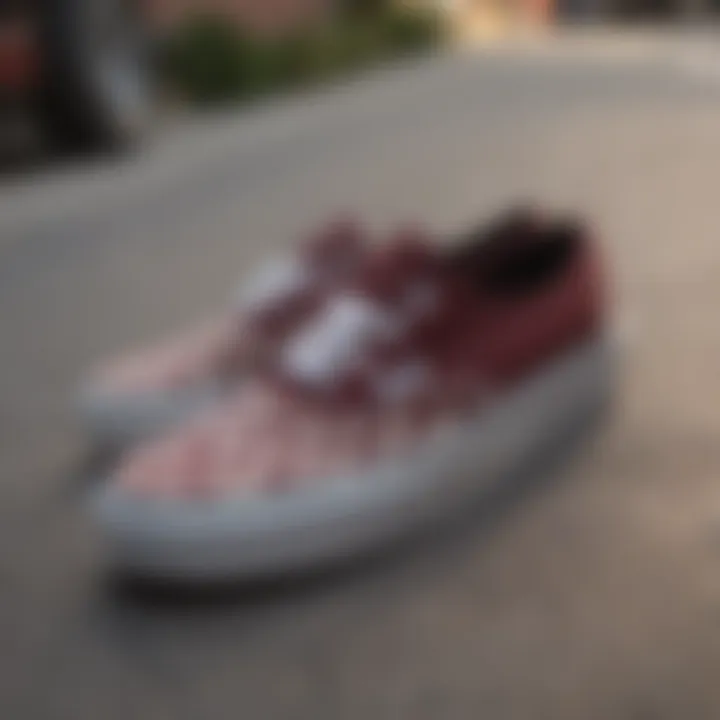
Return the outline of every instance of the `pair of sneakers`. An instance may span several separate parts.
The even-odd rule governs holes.
[[[199,340],[136,356],[96,375],[85,399],[89,422],[106,438],[114,429],[118,440],[145,437],[124,455],[111,477],[96,490],[92,507],[119,564],[128,570],[168,578],[211,579],[303,569],[368,551],[462,503],[519,459],[571,427],[608,392],[612,351],[606,334],[604,281],[596,244],[580,224],[516,210],[450,244],[435,244],[419,231],[405,231],[380,247],[368,247],[353,224],[338,223],[304,249],[295,260],[264,275],[243,298],[240,310]]]

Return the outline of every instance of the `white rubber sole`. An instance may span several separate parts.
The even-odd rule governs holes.
[[[280,496],[229,499],[216,503],[138,500],[106,483],[92,498],[92,511],[108,543],[116,567],[142,576],[193,581],[254,577],[306,570],[365,553],[460,506],[511,471],[532,453],[538,452],[591,414],[612,393],[615,345],[608,337],[600,337],[567,354],[517,389],[506,399],[474,418],[444,430],[404,460],[379,466],[371,471]]]
[[[217,385],[208,384],[203,386],[191,386],[172,393],[138,394],[113,394],[91,386],[82,389],[79,395],[78,412],[94,444],[111,448],[123,448],[151,438],[168,430],[224,397],[226,390]]]

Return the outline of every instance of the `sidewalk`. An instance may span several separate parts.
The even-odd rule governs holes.
[[[0,486],[3,647],[11,654],[0,678],[0,715],[15,718],[223,720],[238,716],[279,720],[397,720],[403,718],[518,720],[716,720],[720,715],[720,549],[720,363],[718,201],[720,93],[666,63],[667,48],[688,47],[673,39],[636,42],[594,32],[531,52],[490,49],[379,72],[354,85],[243,114],[192,120],[161,135],[155,148],[136,161],[28,179],[0,199],[0,335],[3,339],[0,381]],[[595,222],[613,274],[617,311],[635,320],[635,335],[624,359],[618,404],[596,443],[559,475],[491,508],[445,539],[349,574],[275,593],[253,590],[215,599],[172,604],[129,597],[104,584],[96,538],[79,511],[74,474],[85,446],[71,406],[77,375],[97,357],[185,324],[226,301],[238,279],[255,261],[297,242],[298,233],[339,209],[354,208],[377,234],[413,218],[448,236],[518,197],[530,196],[560,208],[578,209]]]

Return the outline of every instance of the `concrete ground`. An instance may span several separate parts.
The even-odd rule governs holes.
[[[7,180],[0,190],[0,428],[0,716],[15,720],[322,718],[664,719],[720,717],[720,402],[720,330],[717,307],[720,302],[720,94],[714,57],[677,41],[643,38],[559,41],[438,59],[380,72],[348,86],[231,115],[183,121],[164,132],[137,159],[79,169],[50,169]],[[488,507],[435,540],[322,581],[174,601],[122,592],[104,580],[102,553],[79,507],[78,470],[86,449],[72,409],[74,382],[96,356],[148,339],[221,304],[237,279],[256,260],[295,241],[298,231],[339,208],[353,207],[380,232],[399,220],[417,218],[447,234],[523,195],[581,210],[596,222],[613,271],[618,312],[633,326],[616,407],[592,443],[554,478]]]

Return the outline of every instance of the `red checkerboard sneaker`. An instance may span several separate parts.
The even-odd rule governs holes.
[[[95,440],[114,446],[145,438],[185,419],[200,408],[224,396],[245,373],[273,353],[279,341],[316,306],[324,295],[345,282],[358,265],[365,252],[363,235],[355,223],[343,219],[331,224],[303,246],[300,252],[261,268],[249,285],[241,288],[230,312],[173,339],[123,356],[96,369],[85,382],[81,390],[80,411]]]
[[[612,350],[606,334],[602,274],[595,245],[584,229],[571,223],[514,219],[455,248],[436,249],[416,232],[404,232],[383,250],[369,256],[354,281],[332,296],[290,333],[269,362],[225,401],[163,438],[131,452],[97,493],[93,507],[120,565],[141,574],[183,579],[211,579],[299,570],[367,551],[466,500],[493,479],[576,424],[610,392]]]

